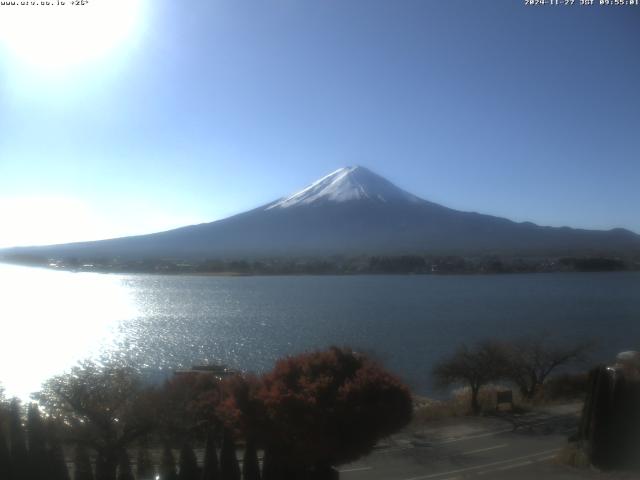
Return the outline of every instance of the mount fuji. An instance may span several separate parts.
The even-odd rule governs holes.
[[[529,222],[518,223],[502,218],[477,213],[457,211],[425,200],[405,191],[364,167],[345,167],[331,173],[296,193],[255,209],[217,221],[146,235],[89,242],[39,247],[14,248],[0,253],[16,255],[23,254],[62,259],[71,257],[82,260],[101,258],[141,259],[166,258],[188,260],[340,255],[415,254],[494,254],[521,255],[640,254],[640,236],[622,228],[604,231],[539,226]]]

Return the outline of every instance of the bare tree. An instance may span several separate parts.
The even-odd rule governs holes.
[[[586,360],[593,345],[590,341],[568,345],[555,344],[548,334],[542,334],[531,337],[523,337],[509,344],[509,356],[507,376],[519,389],[522,396],[528,399],[533,399],[551,373],[563,367]]]
[[[478,399],[478,395],[482,387],[490,382],[498,380],[505,375],[509,349],[503,344],[495,341],[484,341],[477,344],[472,348],[463,345],[450,357],[437,364],[433,370],[433,375],[437,384],[442,387],[447,387],[454,384],[460,384],[467,385],[471,392],[471,410],[476,414],[480,412],[480,405]]]

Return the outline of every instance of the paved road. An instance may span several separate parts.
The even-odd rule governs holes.
[[[373,454],[353,464],[340,467],[342,480],[453,480],[470,478],[540,480],[544,479],[575,480],[589,478],[611,478],[586,470],[578,470],[561,465],[554,459],[559,451],[567,445],[567,438],[575,430],[577,423],[577,405],[566,407],[561,407],[520,417],[497,418],[456,419],[431,423],[428,427],[405,432],[381,445]]]

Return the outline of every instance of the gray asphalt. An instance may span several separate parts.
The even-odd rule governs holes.
[[[381,444],[372,454],[353,464],[340,466],[342,480],[449,480],[470,478],[539,480],[543,479],[574,480],[589,478],[618,478],[589,470],[580,470],[560,464],[555,457],[567,444],[568,436],[576,430],[578,417],[578,405],[552,408],[523,416],[499,418],[476,418],[454,419],[427,423],[424,427],[410,429]]]

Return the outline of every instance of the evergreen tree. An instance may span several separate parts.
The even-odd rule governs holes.
[[[49,424],[47,429],[48,451],[48,464],[49,472],[47,476],[47,480],[70,480],[70,476],[69,473],[63,448],[59,438],[55,430],[55,426],[53,424]]]
[[[28,406],[26,431],[27,437],[30,472],[30,478],[33,480],[48,480],[49,476],[47,445],[47,435],[44,422],[43,421],[37,404],[33,403]]]
[[[137,480],[153,480],[155,477],[155,473],[153,465],[149,451],[145,446],[141,446],[138,451],[137,458],[137,465],[136,470]]]
[[[113,459],[113,450],[109,449],[101,449],[97,451],[95,467],[95,480],[115,480],[117,473],[117,457]]]
[[[11,464],[12,480],[29,480],[29,461],[24,429],[23,429],[20,404],[18,400],[14,399],[10,404],[9,413],[9,432],[10,446]]]
[[[197,463],[197,459],[193,450],[189,444],[185,442],[182,447],[180,452],[178,480],[199,480],[199,469]]]
[[[202,473],[201,480],[221,480],[217,453],[216,450],[216,441],[214,431],[210,431],[207,435],[204,458],[203,470]]]
[[[94,480],[91,462],[88,452],[85,447],[81,445],[77,445],[75,449],[74,460],[74,480]]]
[[[221,478],[223,480],[240,480],[241,478],[240,470],[237,459],[235,443],[231,431],[227,428],[225,428],[223,434],[223,442],[220,456]]]
[[[278,478],[277,471],[277,466],[274,461],[271,453],[268,446],[263,453],[262,476],[262,480],[275,480]]]
[[[260,472],[258,459],[257,454],[257,450],[255,442],[251,440],[247,440],[244,453],[243,462],[243,474],[242,476],[243,480],[260,480]]]
[[[286,480],[288,473],[284,465],[286,462],[281,458],[276,457],[269,448],[266,448],[264,452],[262,474],[262,480]]]
[[[2,425],[0,422],[0,479],[4,479],[11,480],[11,458],[9,448],[6,439],[5,433]]]
[[[117,480],[135,480],[131,467],[130,458],[126,449],[123,449],[120,455],[119,459]]]
[[[224,393],[223,399],[218,408],[218,413],[222,422],[245,439],[245,446],[242,471],[244,479],[259,480],[260,472],[257,456],[257,446],[259,441],[264,439],[264,435],[267,429],[267,413],[264,408],[264,403],[259,395],[261,386],[260,380],[252,375],[235,375],[224,380],[221,385]]]
[[[160,480],[176,480],[178,479],[174,457],[171,449],[169,446],[165,446],[162,456],[160,467]]]

